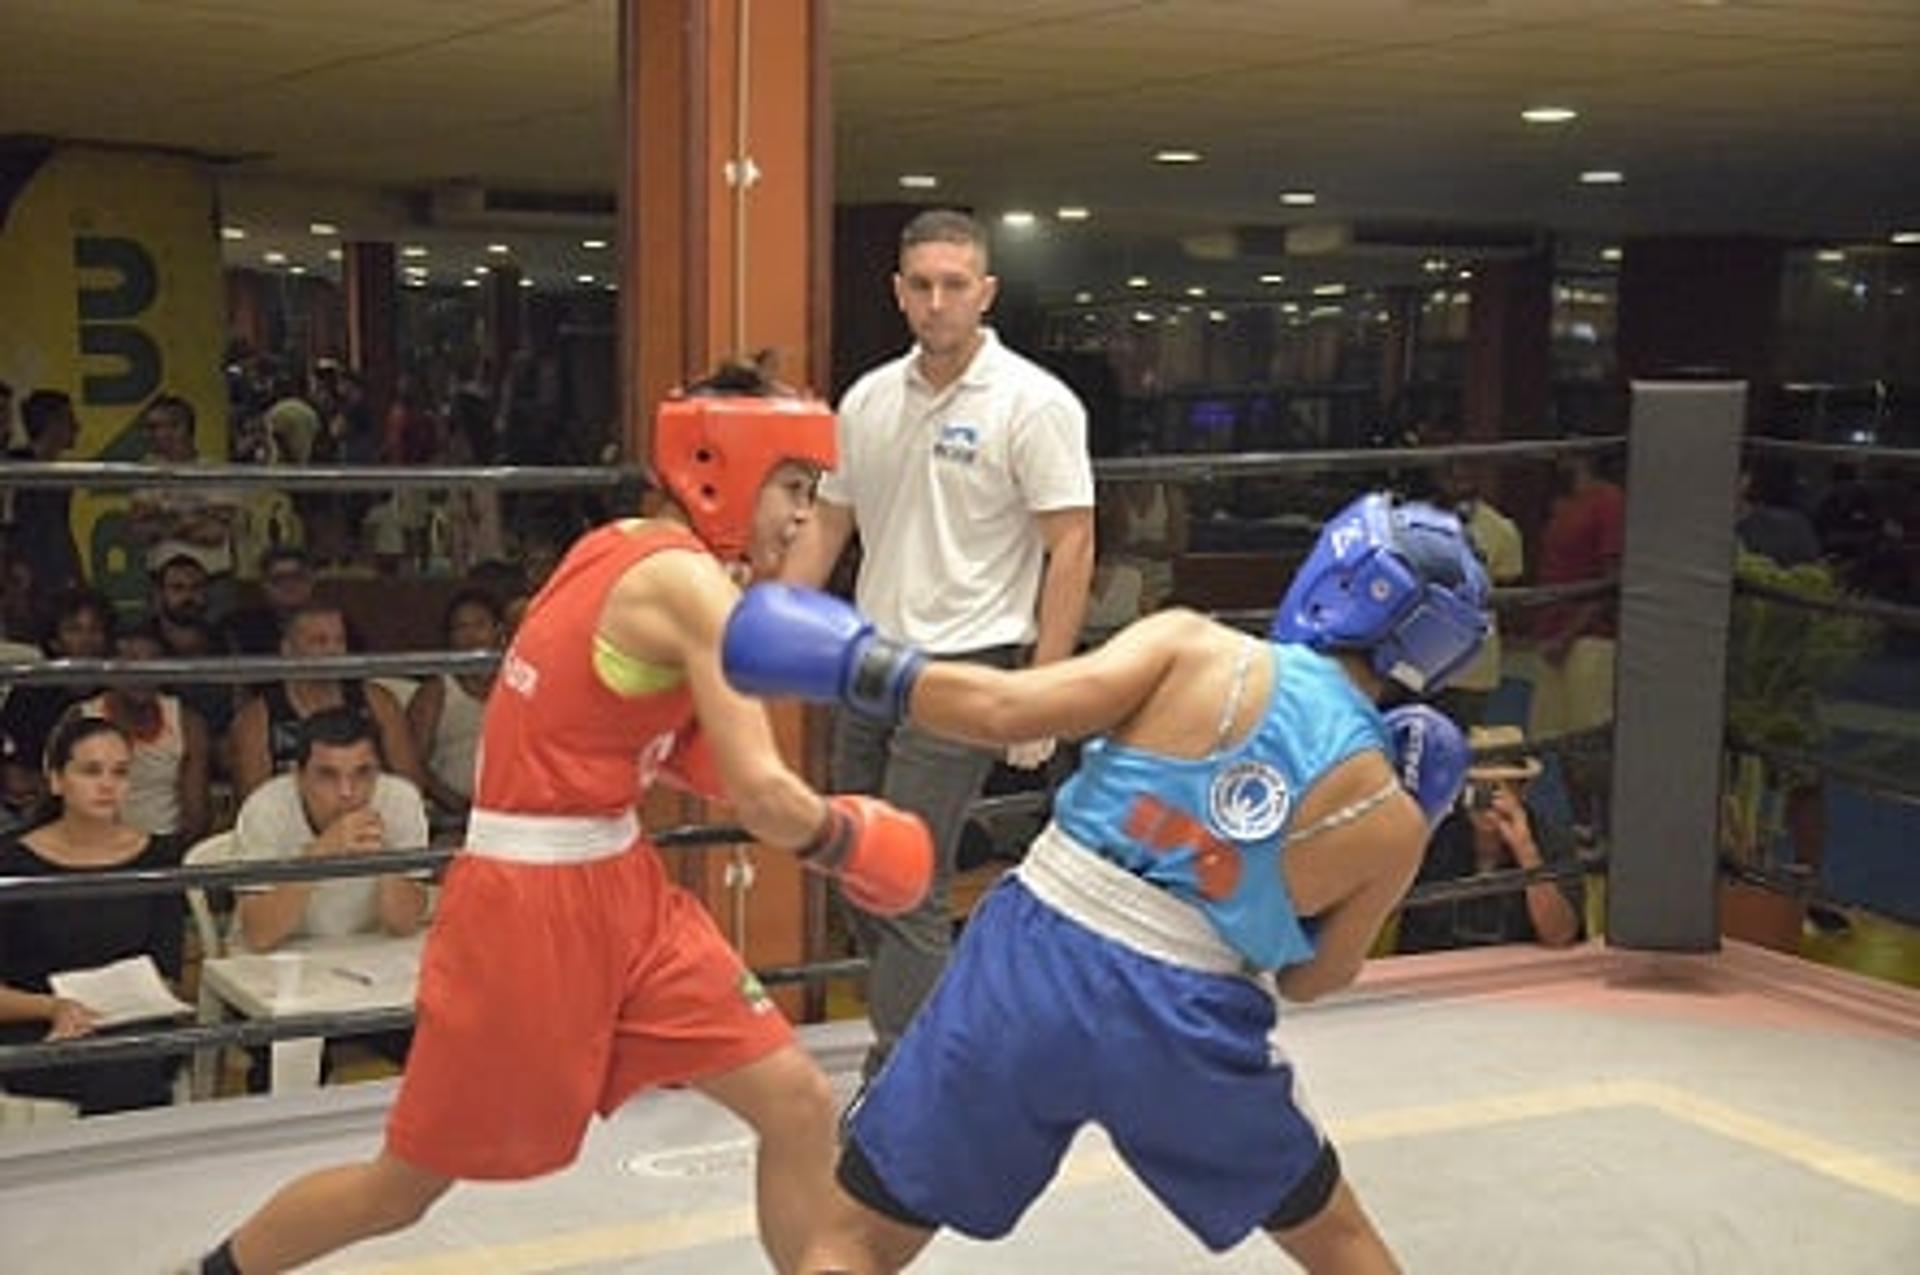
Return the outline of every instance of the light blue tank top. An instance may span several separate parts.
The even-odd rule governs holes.
[[[1327,771],[1364,750],[1388,752],[1388,737],[1377,708],[1358,691],[1336,661],[1302,646],[1270,643],[1274,687],[1260,724],[1237,746],[1201,759],[1176,758],[1120,745],[1105,736],[1088,742],[1076,773],[1055,796],[1054,819],[1070,837],[1126,870],[1200,908],[1222,938],[1258,969],[1278,969],[1311,958],[1315,945],[1297,915],[1282,873],[1282,856],[1300,799]]]

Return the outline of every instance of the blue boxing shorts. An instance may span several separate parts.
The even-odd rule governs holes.
[[[1098,1121],[1131,1171],[1210,1249],[1223,1252],[1260,1227],[1304,1223],[1312,1212],[1275,1224],[1297,1188],[1311,1186],[1338,1163],[1299,1096],[1293,1068],[1271,1039],[1277,1003],[1265,984],[1235,970],[1236,959],[1197,910],[1086,851],[1050,827],[1021,867],[978,905],[941,982],[851,1116],[840,1180],[864,1203],[897,1219],[992,1240],[1008,1233],[1056,1171],[1080,1125]]]

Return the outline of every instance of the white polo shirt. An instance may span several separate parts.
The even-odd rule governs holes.
[[[320,836],[308,820],[293,773],[277,775],[260,786],[242,803],[234,829],[234,857],[243,860],[285,860],[297,857],[302,848]],[[378,877],[353,877],[316,882],[294,936],[335,937],[379,930]],[[377,778],[371,803],[382,819],[387,849],[423,849],[428,845],[429,832],[422,795],[408,779],[384,773]],[[259,892],[272,887],[239,887],[238,892]]]
[[[1037,633],[1036,607],[1045,549],[1034,514],[1094,506],[1085,410],[1070,390],[1049,372],[1003,346],[991,329],[962,376],[937,392],[918,371],[919,347],[865,375],[844,394],[838,413],[839,465],[820,483],[820,499],[851,508],[864,547],[855,600],[882,632],[940,655],[1032,642]]]

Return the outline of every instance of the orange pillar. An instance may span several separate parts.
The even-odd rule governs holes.
[[[828,49],[825,0],[621,0],[625,160],[620,191],[622,414],[632,458],[645,461],[653,406],[671,389],[705,373],[721,360],[773,350],[781,380],[824,393],[827,386],[831,212],[831,139],[826,107]],[[675,869],[758,967],[809,959],[822,914],[818,891],[808,888],[790,854],[755,848],[752,885],[743,898],[729,881],[727,852],[680,851]],[[816,781],[823,766],[801,711],[783,706],[771,715],[788,759]],[[669,797],[655,797],[645,811],[651,826],[728,815]],[[797,1016],[808,999],[796,991],[780,996],[786,1011]]]

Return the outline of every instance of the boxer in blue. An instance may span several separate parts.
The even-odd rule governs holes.
[[[801,1264],[806,1272],[864,1275],[901,1269],[944,1225],[981,1239],[1004,1236],[1052,1176],[1078,1128],[1098,1121],[1125,1162],[1205,1246],[1221,1252],[1262,1228],[1310,1272],[1396,1271],[1392,1254],[1342,1177],[1336,1153],[1301,1100],[1298,1077],[1273,1036],[1279,998],[1307,1002],[1351,983],[1380,927],[1413,879],[1432,825],[1455,803],[1469,755],[1457,727],[1423,704],[1379,711],[1382,698],[1433,693],[1469,662],[1487,633],[1487,580],[1452,514],[1376,494],[1362,497],[1328,522],[1277,611],[1268,642],[1179,609],[1147,616],[1083,657],[1017,672],[932,660],[879,636],[855,610],[827,595],[775,585],[749,591],[730,618],[722,649],[729,679],[746,692],[835,701],[986,745],[1054,735],[1093,737],[1023,863],[977,907],[942,983],[851,1115],[837,1176],[843,1192]]]

